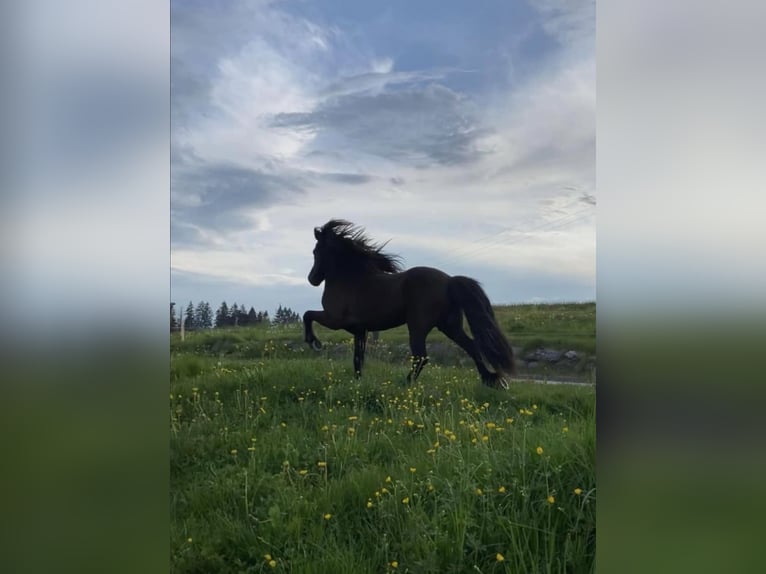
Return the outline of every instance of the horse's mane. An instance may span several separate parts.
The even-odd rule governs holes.
[[[335,264],[337,268],[349,271],[363,271],[376,270],[388,273],[395,273],[403,270],[401,259],[398,255],[386,253],[382,251],[387,242],[380,244],[374,243],[365,233],[363,228],[345,220],[333,219],[320,228],[319,232],[326,242],[332,245],[336,256]]]

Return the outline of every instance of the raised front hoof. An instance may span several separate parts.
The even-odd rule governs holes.
[[[319,340],[315,339],[310,343],[311,348],[315,351],[320,351],[322,348],[322,344]]]

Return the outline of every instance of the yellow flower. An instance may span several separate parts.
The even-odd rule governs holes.
[[[392,481],[391,477],[389,476],[387,476],[385,480],[386,483],[391,483]]]
[[[268,564],[271,568],[275,568],[277,564],[277,562],[273,559],[269,561]]]
[[[555,500],[554,496],[550,495],[547,497],[547,501],[549,504],[553,504],[555,501]]]
[[[301,469],[299,472],[300,475],[303,476],[307,474],[307,469]]]
[[[264,555],[265,560],[269,561],[273,559],[272,558],[271,554],[268,554],[268,553]]]
[[[574,491],[575,494],[579,496],[580,495],[582,494],[582,489],[580,488],[575,488]]]
[[[410,497],[405,497],[402,499],[402,503],[406,505],[409,504],[410,499],[408,498]]]
[[[190,536],[187,540],[188,543],[192,543],[193,540]]]
[[[231,452],[232,455],[237,455],[237,449],[232,449]]]
[[[434,487],[432,483],[431,485],[429,482],[428,486],[428,490],[429,492],[434,490],[435,487]]]
[[[398,565],[398,561],[395,560],[391,562],[390,565],[393,569],[397,569],[399,564]]]
[[[318,461],[317,464],[318,467],[322,468],[326,468],[327,464],[325,461]]]
[[[489,437],[487,435],[483,435],[482,437],[482,441],[484,442],[488,442],[489,441]]]
[[[477,488],[476,491],[475,491],[477,495],[482,495],[483,493],[483,492],[481,488]]]
[[[374,506],[371,500],[368,500],[366,507],[368,508],[368,509],[373,507]]]
[[[565,427],[562,428],[562,432],[567,433],[569,432],[569,428],[565,426]]]
[[[501,486],[498,488],[498,492],[501,493],[505,493],[506,491],[506,490],[505,486]]]
[[[409,469],[411,473],[415,473],[417,469],[414,467],[410,467]]]
[[[330,520],[332,518],[332,514],[328,513],[324,514],[324,519],[326,520]]]
[[[513,423],[514,419],[509,417],[510,418],[506,418],[506,423],[511,424]]]
[[[539,445],[536,449],[536,451],[538,455],[542,455],[543,453],[544,452],[542,447],[540,446]]]
[[[501,553],[497,553],[496,556],[496,560],[499,562],[501,562],[505,560],[503,555]]]

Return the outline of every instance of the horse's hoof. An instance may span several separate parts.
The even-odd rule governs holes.
[[[315,339],[310,344],[313,350],[318,351],[322,350],[322,344],[319,340]]]
[[[495,388],[502,388],[500,389],[506,390],[509,388],[509,384],[508,380],[503,377],[499,377],[497,381],[497,387]]]

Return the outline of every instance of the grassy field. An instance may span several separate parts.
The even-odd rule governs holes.
[[[320,354],[303,347],[301,330],[294,328],[251,328],[188,334],[183,342],[174,333],[171,344],[171,559],[173,572],[419,573],[466,572],[592,572],[595,549],[595,393],[592,385],[565,386],[515,382],[507,392],[482,387],[475,370],[450,359],[429,364],[415,385],[404,385],[408,365],[398,357],[398,347],[406,341],[406,330],[381,333],[381,345],[368,359],[362,379],[352,377],[349,335],[317,329],[317,335],[329,344]],[[591,353],[595,351],[595,305],[515,306],[498,309],[498,320],[515,345],[551,345]]]

